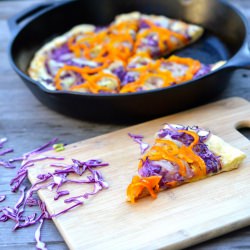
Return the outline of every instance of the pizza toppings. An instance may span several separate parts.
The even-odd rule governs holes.
[[[148,192],[154,198],[156,194],[154,194],[160,190],[175,187],[184,183],[193,181],[204,178],[208,175],[219,172],[221,169],[221,165],[220,156],[215,155],[205,144],[210,135],[210,132],[196,126],[192,127],[188,127],[177,125],[167,125],[157,133],[157,137],[154,144],[148,152],[143,155],[139,163],[138,172],[140,176],[136,176],[128,188],[128,200],[134,202],[137,198],[142,196]],[[152,178],[157,176],[159,188],[153,183],[148,180],[148,178]]]
[[[88,25],[80,25],[43,47],[37,54],[31,64],[29,71],[31,77],[42,82],[44,86],[51,89],[84,92],[96,94],[114,93],[131,93],[168,87],[188,81],[208,73],[212,71],[212,66],[204,65],[197,60],[175,56],[165,57],[173,51],[182,47],[198,39],[202,35],[203,29],[198,26],[167,18],[162,16],[146,15],[136,12],[128,14],[120,15],[109,25],[101,28]]]
[[[158,192],[159,188],[159,182],[161,178],[160,176],[156,176],[144,177],[134,176],[132,180],[132,183],[128,186],[127,191],[127,196],[129,197],[131,202],[134,203],[136,198],[141,194],[145,188],[148,191],[152,198],[156,198],[157,197],[156,193]]]
[[[140,145],[141,154],[144,154],[149,147],[150,145],[142,141],[144,137],[141,135],[137,135],[129,133],[128,134],[134,141]]]
[[[188,38],[179,32],[175,31],[169,27],[164,27],[158,24],[153,23],[146,15],[143,15],[142,20],[144,24],[143,28],[139,31],[136,39],[135,46],[135,50],[140,52],[141,51],[145,51],[153,57],[157,57],[170,52],[188,43]]]

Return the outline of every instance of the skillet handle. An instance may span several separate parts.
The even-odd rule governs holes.
[[[54,5],[54,3],[41,3],[32,6],[24,10],[8,19],[8,25],[10,30],[12,34],[13,35],[17,33],[21,26],[21,23],[30,18],[34,16],[44,10]]]
[[[237,68],[250,69],[250,32],[247,36],[247,37],[246,41],[245,41],[243,46],[237,54],[232,58],[231,59],[226,65],[225,63],[225,67],[232,68]]]

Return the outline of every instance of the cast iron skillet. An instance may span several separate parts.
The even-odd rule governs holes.
[[[50,108],[64,114],[84,119],[113,122],[143,120],[183,110],[206,102],[224,90],[234,69],[250,65],[250,54],[248,44],[247,21],[240,12],[225,1],[219,0],[134,0],[86,0],[84,1],[71,1],[48,4],[39,4],[17,15],[9,20],[9,25],[13,35],[9,48],[9,56],[13,68],[39,100]],[[201,78],[168,88],[138,93],[120,94],[101,94],[97,95],[64,91],[57,92],[48,90],[27,75],[27,69],[34,54],[41,46],[52,38],[65,32],[75,25],[82,23],[91,23],[97,25],[104,25],[110,23],[117,14],[129,12],[137,10],[143,13],[160,15],[160,14],[201,25],[207,30],[202,39],[190,46],[175,53],[184,56],[191,56],[205,63],[213,63],[220,60],[227,60],[226,64],[219,69]]]

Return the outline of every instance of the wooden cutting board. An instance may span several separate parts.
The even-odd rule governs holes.
[[[71,158],[82,160],[97,158],[109,162],[110,166],[100,169],[111,188],[102,191],[95,196],[90,198],[83,206],[79,207],[65,215],[60,216],[54,219],[55,223],[70,249],[157,249],[161,248],[176,249],[187,247],[245,226],[250,225],[250,165],[249,161],[250,151],[250,141],[238,132],[235,128],[244,127],[250,127],[250,105],[246,100],[238,98],[231,98],[180,113],[151,121],[73,144],[67,146],[65,151],[57,154],[67,157],[65,162],[70,162]],[[204,180],[184,185],[174,189],[161,192],[155,201],[148,197],[143,199],[134,204],[126,203],[126,188],[134,174],[136,174],[138,161],[140,154],[139,145],[133,142],[127,132],[145,135],[145,142],[152,143],[154,134],[165,123],[173,123],[189,125],[198,125],[205,128],[209,128],[212,132],[246,153],[247,157],[239,169],[208,178]],[[54,193],[44,190],[39,193],[41,199],[45,201],[49,212],[54,213],[66,207],[63,201],[53,201]],[[51,161],[36,163],[36,168],[31,168],[29,178],[33,184],[38,174],[46,171],[47,165]],[[73,195],[85,193],[86,189],[82,186],[74,185],[67,185]]]

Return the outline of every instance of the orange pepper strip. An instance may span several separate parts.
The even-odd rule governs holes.
[[[149,73],[145,75],[144,74],[144,78],[143,81],[146,82],[149,78],[153,77],[157,78],[161,78],[163,81],[162,87],[167,87],[171,85],[175,81],[173,77],[171,72],[169,71],[168,71],[163,74],[155,73],[156,74],[150,73]]]
[[[144,20],[144,22],[145,22],[151,27],[149,28],[156,29],[160,29],[162,33],[163,32],[166,31],[166,30],[170,32],[170,34],[174,36],[178,39],[184,42],[187,42],[187,38],[181,33],[176,32],[169,29],[158,26],[151,21],[147,20]],[[187,30],[187,27],[186,28]]]
[[[201,63],[197,60],[195,60],[191,58],[184,58],[173,55],[171,56],[167,59],[167,61],[172,62],[174,62],[186,65],[192,68],[192,73],[196,73],[197,69],[198,71],[200,66],[199,64]]]
[[[77,36],[78,35],[73,35],[73,36],[69,38],[68,43],[67,43],[70,50],[72,50],[76,57],[80,57],[81,53],[81,47],[79,47],[79,43],[88,39],[90,35],[96,34],[93,32],[88,32],[83,34],[84,36],[84,37],[76,41],[73,40],[76,40]],[[86,47],[85,48],[86,50]]]
[[[163,81],[162,87],[166,87],[171,85],[175,81],[173,75],[172,77],[172,73],[169,71],[167,71],[167,72],[159,74],[155,73],[157,74],[151,73],[141,74],[137,80],[133,82],[127,84],[121,89],[120,93],[123,93],[134,92],[138,90],[138,88],[143,87],[148,79],[152,77],[161,78]]]
[[[144,19],[143,22],[144,22],[151,28],[157,27],[156,26],[152,21]]]
[[[178,82],[188,81],[189,80],[193,79],[194,74],[196,74],[201,67],[201,63],[197,60],[195,60],[191,58],[183,58],[176,56],[172,55],[174,56],[169,57],[165,62],[171,62],[179,64],[182,64],[188,66],[188,70],[187,70],[185,75],[184,76],[179,78]]]
[[[133,44],[134,42],[134,41],[131,35],[127,33],[128,34],[112,34],[109,36],[111,40],[113,40],[125,42],[125,41],[130,43]]]
[[[138,198],[145,188],[146,188],[149,193],[151,196],[151,197],[155,199],[157,197],[156,192],[160,191],[159,190],[159,183],[162,177],[160,176],[156,176],[144,177],[134,176],[132,181],[130,185],[128,186],[127,191],[127,196],[129,200],[133,203],[135,203],[135,200]]]
[[[110,38],[105,30],[104,32],[96,34],[93,34],[90,41],[91,46],[89,46],[89,50],[86,51],[84,55],[88,58],[90,59],[94,59],[95,61],[95,58],[91,58],[91,57],[90,53],[96,49],[96,46],[101,46],[101,50],[98,55],[99,56],[104,55],[107,51],[105,45],[106,39],[108,43],[110,39]],[[81,46],[81,43],[78,45]]]
[[[106,77],[113,78],[113,79],[118,81],[119,82],[120,82],[119,78],[117,76],[110,74],[101,72],[97,75],[95,75],[91,77],[95,79],[95,81],[99,81],[101,78]]]
[[[181,185],[176,181],[171,181],[166,183],[165,182],[165,186],[169,187],[170,188],[177,187],[175,186]]]
[[[103,63],[104,64],[100,66],[95,68],[91,68],[87,66],[83,68],[82,67],[83,72],[87,74],[96,73],[105,68],[109,65],[109,61],[107,61]]]
[[[120,82],[119,78],[113,75],[101,72],[101,73],[97,74],[99,75],[89,76],[85,77],[87,81],[84,83],[80,85],[74,86],[69,89],[74,90],[78,90],[84,88],[85,88],[93,93],[98,93],[99,91],[103,91],[110,92],[111,90],[111,89],[105,86],[102,86],[98,84],[98,81],[102,79],[103,77],[112,78],[116,81],[118,82],[118,87],[119,89]]]
[[[85,42],[90,43],[89,45],[93,47],[95,45],[91,44],[94,42],[94,43],[98,42],[102,42],[103,40],[107,35],[107,31],[105,30],[103,31],[98,33],[90,32],[86,34],[87,35],[83,37],[77,41],[77,43],[81,43]]]
[[[57,72],[54,79],[56,88],[59,90],[62,90],[62,87],[60,83],[61,81],[60,77],[62,73],[62,72],[67,71],[72,71],[78,73],[84,78],[86,78],[88,73],[95,73],[101,70],[102,69],[107,67],[108,62],[107,62],[101,66],[94,68],[87,67],[81,68],[74,66],[65,65],[57,71]]]
[[[88,60],[90,57],[90,47],[85,44],[81,43],[82,44],[78,44],[78,48],[83,50],[84,57],[85,56]]]
[[[116,31],[118,30],[119,32],[124,31],[126,32],[131,29],[132,30],[137,31],[139,26],[138,21],[128,20],[129,21],[125,21],[118,23],[120,24],[114,24],[109,27],[109,31],[114,32],[112,31]]]
[[[189,146],[191,149],[199,142],[199,135],[193,131],[182,130],[178,130],[178,132],[184,133],[188,134],[192,136],[194,140]]]
[[[159,160],[163,159],[169,161],[173,163],[176,163],[179,167],[179,171],[181,175],[181,176],[185,177],[186,173],[186,168],[182,161],[178,158],[178,154],[177,156],[172,155],[171,152],[168,151],[168,148],[167,150],[160,146],[154,146],[150,149],[154,152],[155,150],[156,154],[150,155],[148,156],[149,160]]]
[[[75,57],[79,58],[81,55],[81,51],[78,46],[73,45],[69,45],[69,42],[68,45],[69,49],[73,52]]]
[[[158,40],[160,51],[163,51],[167,49],[169,50],[169,52],[173,50],[174,48],[172,47],[176,44],[171,40],[171,36],[175,37],[178,40],[183,42],[184,44],[187,43],[187,39],[183,34],[175,32],[165,28],[157,26],[152,22],[148,20],[144,20],[149,26],[150,27],[149,29],[145,29],[142,33],[139,33],[136,39],[135,47],[135,51],[141,43],[141,39],[142,39],[148,36],[149,34],[156,33],[158,37]],[[167,43],[167,48],[165,44],[165,43]]]
[[[122,33],[114,34],[115,33],[108,34],[108,31],[112,31],[113,30],[109,29],[96,34],[97,33],[89,34],[92,36],[82,37],[84,38],[78,40],[77,43],[79,47],[85,50],[85,51],[84,55],[88,58],[91,59],[90,52],[93,48],[94,50],[97,45],[102,45],[109,44],[129,42],[129,43],[133,44],[133,39],[130,34],[126,33]],[[108,51],[104,50],[105,51],[102,50],[100,54],[104,54]],[[92,46],[86,46],[85,42],[87,42]],[[124,50],[123,52],[122,50],[120,54],[123,54]],[[112,51],[113,48],[112,47],[110,51]]]
[[[127,84],[121,88],[120,93],[123,93],[136,92],[137,90],[141,85],[141,80],[140,78],[135,81]]]
[[[161,62],[162,61],[158,60],[155,62],[151,62],[146,65],[136,68],[131,69],[134,71],[138,71],[144,73],[147,69],[147,72],[152,71],[158,71],[159,66],[160,67]]]
[[[70,87],[70,90],[74,91],[78,91],[79,90],[84,89],[88,90],[88,83],[87,82],[74,86]]]
[[[131,57],[130,60],[131,61],[137,57],[142,57],[150,59],[150,54],[148,52],[144,51],[139,51],[141,52],[138,52]]]
[[[129,48],[130,47],[120,45],[120,46],[116,47],[114,43],[110,43],[109,45],[109,49],[107,50],[109,54],[108,57],[113,59],[114,60],[119,59],[117,60],[121,60],[125,63],[126,63],[131,54],[131,52]]]
[[[181,157],[188,162],[194,171],[194,178],[198,177],[202,177],[206,176],[206,165],[203,159],[194,153],[192,149],[190,147],[182,146],[180,149],[180,157]]]
[[[60,83],[61,81],[60,77],[62,73],[63,72],[68,70],[69,71],[73,71],[80,74],[82,77],[83,75],[83,69],[75,66],[70,66],[66,65],[64,66],[58,70],[56,74],[54,79],[55,83],[56,89],[61,90],[62,90],[62,87]]]
[[[168,151],[172,153],[170,154],[177,155],[179,151],[179,150],[178,146],[174,142],[170,140],[157,138],[155,141],[157,143],[158,143],[162,144],[167,147],[167,150],[170,150]]]
[[[116,76],[114,75],[101,72],[101,73],[90,78],[90,82],[93,82],[95,86],[98,86],[98,90],[102,90],[111,92],[110,91],[110,89],[108,87],[104,86],[102,86],[98,85],[98,81],[102,79],[104,77],[111,78],[116,81],[118,82],[118,89],[120,86],[120,79]]]
[[[73,42],[76,38],[76,34],[75,36],[70,37],[67,43],[68,46],[71,51],[73,51],[73,53],[74,53],[76,57],[80,57],[81,53],[80,55],[81,52],[79,48],[76,44],[73,44]]]
[[[90,58],[85,55],[89,55],[90,54],[89,50],[93,49],[98,43],[101,43],[106,36],[106,31],[103,31],[99,33],[89,32],[84,34],[85,36],[80,39],[76,41],[74,45],[72,45],[72,41],[74,40],[74,36],[72,39],[68,44],[70,49],[74,51],[75,55],[78,55],[78,57],[80,56],[79,52],[80,52],[82,48],[84,51],[84,55],[88,58]]]
[[[145,156],[141,158],[138,165],[138,171],[141,167],[142,169],[143,164],[147,157],[148,156]]]

